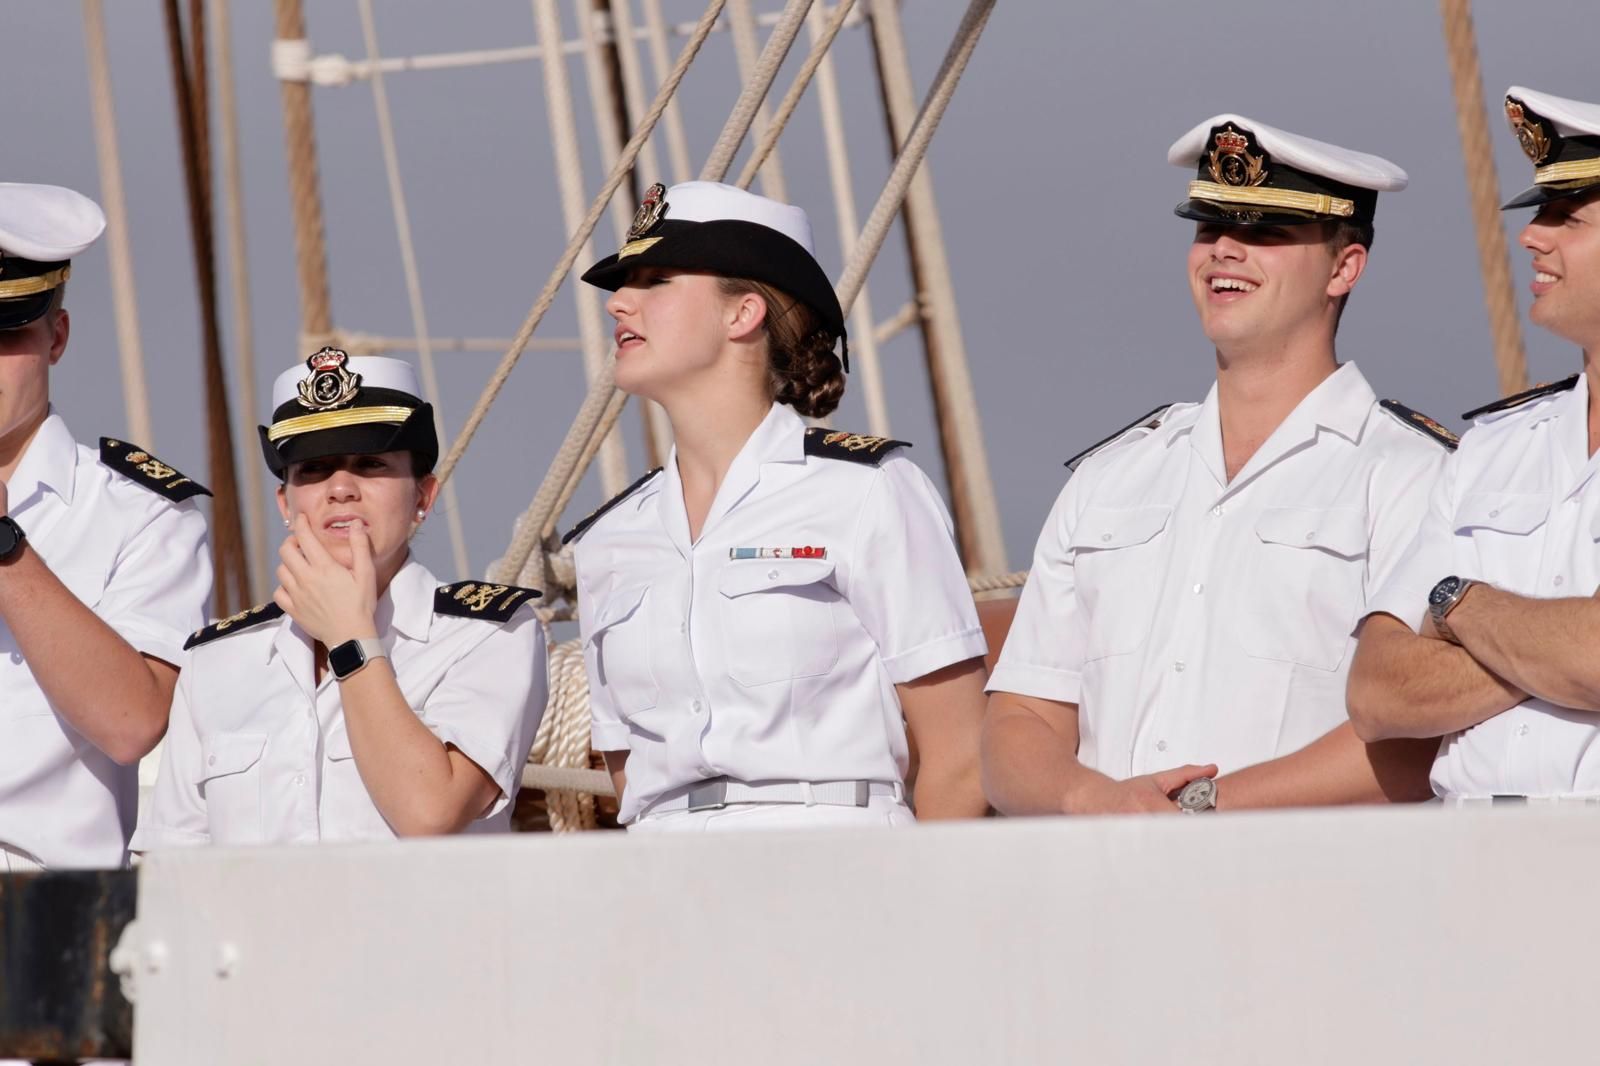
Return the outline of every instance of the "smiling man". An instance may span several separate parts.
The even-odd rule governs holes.
[[[1355,625],[1420,522],[1427,491],[1455,438],[1424,416],[1376,396],[1354,364],[1338,362],[1334,337],[1346,302],[1366,267],[1378,192],[1404,188],[1406,174],[1392,163],[1226,114],[1202,122],[1171,147],[1169,161],[1198,171],[1176,213],[1197,223],[1186,271],[1202,330],[1215,349],[1217,381],[1203,402],[1162,407],[1067,463],[1074,471],[1046,522],[1007,642],[992,678],[982,761],[990,801],[1005,814],[1172,812],[1423,799],[1432,747],[1414,742],[1365,745],[1352,730],[1343,701]]]
[[[1463,805],[1532,799],[1600,803],[1600,598],[1600,459],[1600,394],[1591,385],[1600,347],[1600,106],[1512,86],[1504,102],[1508,121],[1535,169],[1535,184],[1505,205],[1538,209],[1519,239],[1533,258],[1531,321],[1582,348],[1582,372],[1467,413],[1474,421],[1432,495],[1424,525],[1393,576],[1369,605],[1350,681],[1350,711],[1360,733],[1371,738],[1447,736],[1432,770],[1433,789],[1448,802]]]

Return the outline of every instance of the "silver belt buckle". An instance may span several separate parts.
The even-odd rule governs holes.
[[[725,777],[701,782],[690,789],[687,795],[687,810],[691,812],[720,809],[726,807],[727,780]]]
[[[855,798],[854,807],[865,808],[870,806],[871,790],[871,782],[864,780],[857,780],[855,784]]]

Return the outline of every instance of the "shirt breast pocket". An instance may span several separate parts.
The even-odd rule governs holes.
[[[747,687],[824,674],[832,669],[839,656],[838,638],[832,614],[839,595],[827,580],[835,569],[830,560],[738,560],[725,565],[717,581],[722,600],[719,620],[730,677]]]
[[[1074,527],[1070,540],[1077,594],[1085,613],[1085,661],[1133,652],[1142,645],[1151,626],[1164,574],[1164,534],[1173,509],[1169,506],[1154,505],[1129,508],[1092,507],[1085,510]]]
[[[595,649],[599,683],[605,687],[619,713],[628,716],[655,707],[659,697],[659,687],[651,667],[651,636],[647,607],[648,586],[641,584],[614,592],[604,598],[599,615],[590,631],[588,639]]]
[[[1226,621],[1235,625],[1244,651],[1252,657],[1293,663],[1331,673],[1343,663],[1362,604],[1369,543],[1365,512],[1356,508],[1281,507],[1264,509],[1254,524],[1260,550],[1235,571],[1243,600]]]
[[[1464,494],[1454,516],[1456,534],[1471,536],[1479,548],[1502,549],[1527,536],[1544,524],[1548,517],[1551,495],[1543,493],[1470,492]]]
[[[263,839],[262,801],[263,777],[261,763],[268,735],[257,733],[218,733],[203,739],[199,786],[204,797],[213,841],[220,843],[257,843]]]

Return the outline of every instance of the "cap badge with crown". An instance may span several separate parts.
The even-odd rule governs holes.
[[[1266,181],[1265,156],[1249,153],[1249,138],[1231,125],[1215,134],[1214,147],[1208,155],[1209,170],[1213,179],[1217,184],[1238,187],[1251,187],[1260,185]]]
[[[633,241],[648,234],[662,218],[666,210],[666,187],[659,182],[651,185],[647,190],[634,215],[627,237],[627,241]]]
[[[1507,118],[1522,150],[1535,165],[1541,164],[1548,155],[1550,148],[1550,140],[1541,123],[1536,119],[1531,121],[1527,119],[1522,103],[1508,96],[1505,102],[1505,110]]]
[[[354,400],[361,383],[361,375],[346,369],[347,353],[341,349],[325,346],[307,359],[308,375],[298,385],[298,401],[301,406],[317,411],[326,411],[345,405]]]

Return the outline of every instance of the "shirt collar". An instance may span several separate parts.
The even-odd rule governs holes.
[[[702,528],[702,534],[736,506],[760,481],[762,466],[771,463],[801,462],[805,460],[804,442],[806,426],[804,420],[787,405],[774,403],[736,455],[725,476]],[[663,522],[670,537],[684,550],[688,547],[688,522],[683,502],[683,490],[677,464],[677,454],[675,445],[668,460],[658,505]]]
[[[7,486],[11,507],[17,507],[41,489],[51,489],[69,506],[73,498],[77,463],[77,444],[65,422],[52,406],[28,447]]]
[[[380,634],[391,627],[408,638],[421,641],[426,640],[434,614],[433,599],[438,583],[430,571],[413,557],[409,556],[378,603],[375,620]]]

